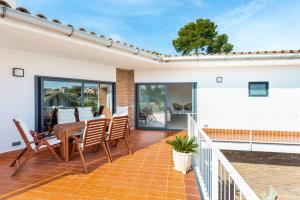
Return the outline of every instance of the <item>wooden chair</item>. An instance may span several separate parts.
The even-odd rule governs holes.
[[[117,144],[120,139],[124,139],[125,142],[127,146],[129,153],[132,154],[131,147],[130,149],[129,143],[126,136],[126,132],[128,128],[128,124],[129,120],[128,115],[124,116],[115,116],[113,117],[109,127],[109,129],[106,137],[107,141],[108,144],[113,141],[117,143],[116,144],[115,146],[117,146]],[[108,147],[109,149],[109,144]]]
[[[57,116],[57,123],[60,124],[69,123],[76,122],[75,109],[58,109]]]
[[[129,115],[129,108],[124,106],[123,107],[121,106],[117,106],[116,109],[116,113],[114,114],[119,115]],[[128,117],[128,125],[127,123],[128,127],[127,126],[128,130],[127,128],[128,131],[128,135],[130,136],[130,120]]]
[[[92,110],[92,107],[78,107],[77,110],[78,108],[78,113],[79,121],[83,121],[90,120],[94,118]]]
[[[54,157],[60,162],[62,161],[60,157],[57,154],[54,149],[55,147],[59,147],[61,143],[62,142],[55,137],[55,136],[47,138],[36,140],[33,138],[27,125],[20,119],[17,118],[13,120],[26,146],[24,149],[11,164],[10,167],[14,167],[17,163],[17,167],[16,169],[11,176],[15,176],[29,160],[32,157],[36,154],[40,152],[45,150],[49,150]],[[21,158],[26,155],[22,163],[21,159]]]
[[[90,120],[86,121],[86,125],[85,128],[83,135],[83,137],[82,141],[79,137],[73,136],[73,142],[72,153],[70,158],[72,159],[72,157],[77,147],[79,154],[84,166],[84,170],[87,174],[88,170],[87,169],[87,164],[84,158],[84,157],[83,153],[88,149],[92,147],[99,147],[99,145],[102,145],[105,151],[109,161],[112,162],[112,160],[108,146],[105,138],[106,130],[106,119],[104,118],[105,119],[100,119]]]

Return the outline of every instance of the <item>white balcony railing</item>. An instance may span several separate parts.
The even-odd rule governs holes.
[[[197,122],[200,127],[203,128],[207,135],[214,141],[240,142],[249,144],[249,149],[252,150],[252,143],[261,144],[272,144],[295,145],[300,145],[300,115],[197,115]]]
[[[226,158],[223,154],[196,121],[197,115],[195,114],[188,114],[188,133],[189,137],[195,136],[199,145],[198,151],[193,157],[193,166],[196,173],[204,200],[234,200],[238,199],[240,200],[244,199],[251,200],[258,200],[258,197],[240,175]]]

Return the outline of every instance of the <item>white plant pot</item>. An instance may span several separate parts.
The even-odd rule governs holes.
[[[174,169],[183,173],[184,174],[186,174],[191,168],[192,153],[184,153],[178,152],[173,149],[173,155]]]

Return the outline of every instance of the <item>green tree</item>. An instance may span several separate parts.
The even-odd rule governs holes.
[[[200,53],[226,53],[232,51],[233,45],[228,42],[228,36],[225,34],[218,35],[217,29],[217,25],[213,22],[208,19],[199,19],[195,22],[191,22],[181,28],[178,32],[178,38],[173,40],[173,45],[178,53],[179,51],[183,55],[187,55],[191,53],[199,54]]]

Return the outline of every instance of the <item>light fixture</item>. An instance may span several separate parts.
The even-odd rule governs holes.
[[[217,77],[216,80],[217,83],[222,83],[223,81],[223,77]]]
[[[24,77],[24,69],[20,68],[13,68],[13,76],[18,77]]]

